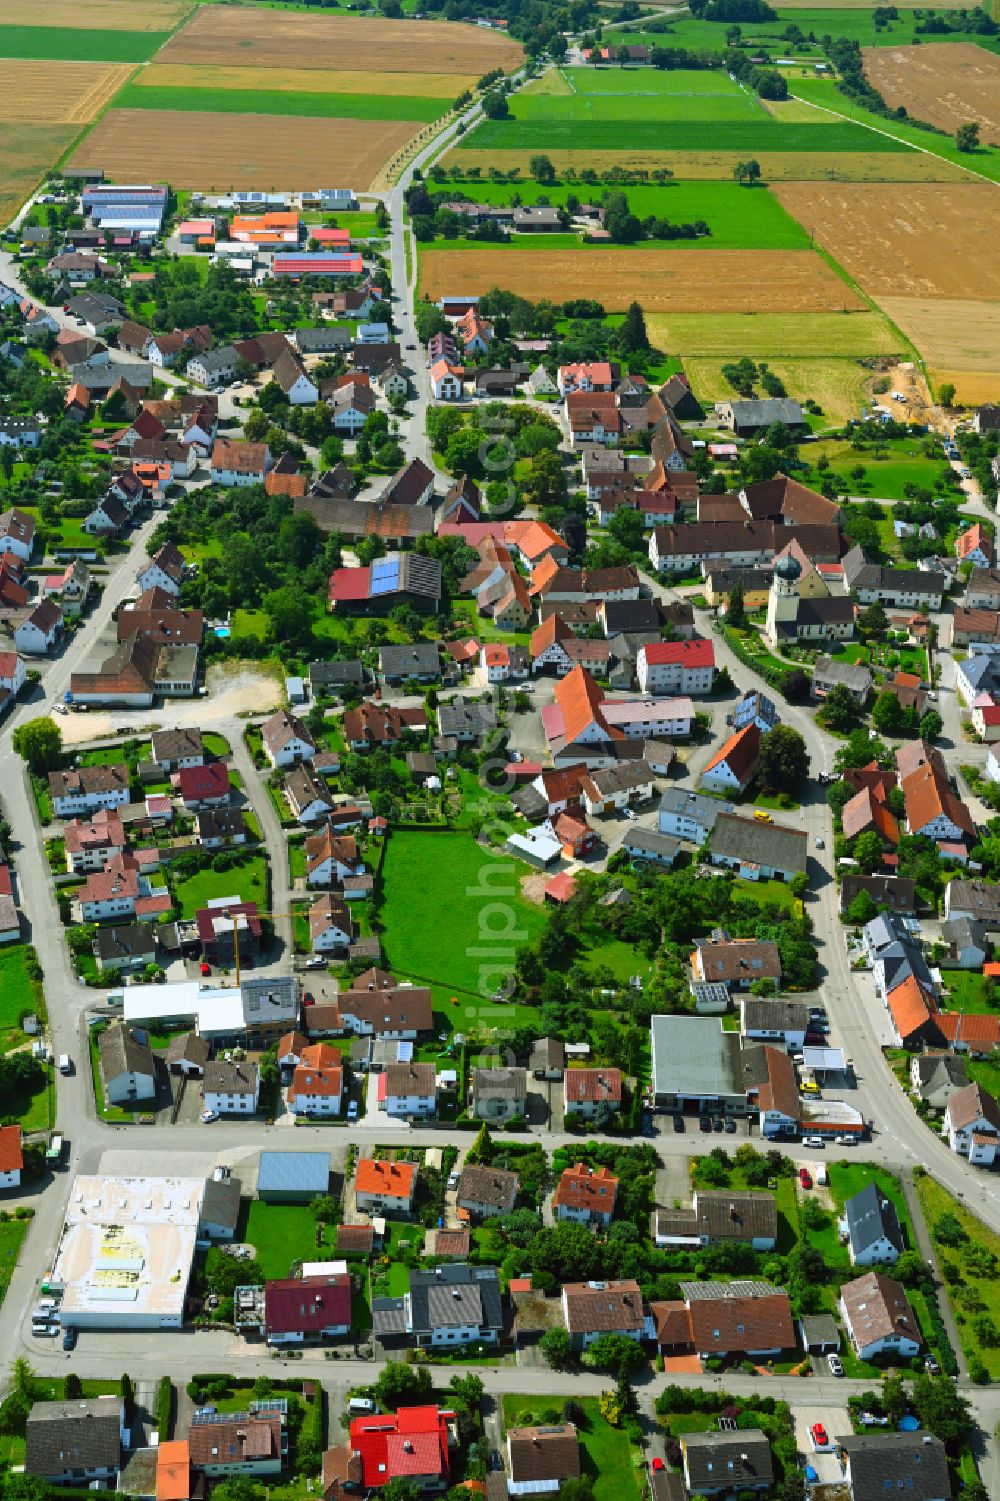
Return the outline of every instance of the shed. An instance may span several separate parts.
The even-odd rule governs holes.
[[[263,1151],[260,1156],[257,1192],[260,1199],[267,1202],[308,1202],[317,1196],[327,1194],[329,1186],[330,1166],[329,1152]]]

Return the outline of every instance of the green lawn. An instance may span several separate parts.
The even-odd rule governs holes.
[[[915,1184],[927,1226],[935,1245],[943,1282],[950,1300],[963,1350],[968,1358],[982,1360],[992,1380],[1000,1378],[1000,1348],[982,1343],[977,1337],[974,1326],[977,1317],[984,1315],[991,1319],[994,1327],[1000,1327],[1000,1278],[995,1270],[1000,1260],[1000,1236],[986,1227],[964,1204],[953,1196],[928,1174],[916,1173]],[[972,1271],[963,1253],[963,1245],[955,1248],[942,1244],[934,1230],[941,1216],[946,1213],[955,1216],[968,1238],[963,1244],[987,1259],[982,1270]],[[990,1271],[988,1259],[991,1255],[994,1260]]]
[[[26,1041],[19,1024],[21,1019],[27,1013],[38,1010],[39,1006],[33,983],[29,977],[27,966],[28,954],[26,945],[20,943],[0,948],[0,1049],[5,1051]]]
[[[31,1219],[0,1221],[0,1303],[6,1294],[14,1269],[18,1261],[21,1246]]]
[[[216,872],[209,867],[184,880],[175,882],[173,889],[175,906],[179,908],[183,918],[192,918],[196,911],[204,907],[210,899],[237,896],[243,901],[256,901],[261,910],[265,910],[268,902],[267,862],[265,855],[254,855],[238,866],[223,872]]]
[[[616,115],[604,114],[595,119],[578,107],[571,114],[557,108],[568,102],[561,98],[545,98],[549,111],[523,113],[525,96],[513,95],[510,120],[485,121],[463,143],[463,148],[484,151],[550,149],[573,151],[617,149],[624,143],[635,152],[697,151],[731,151],[741,156],[773,152],[880,152],[891,153],[911,149],[906,142],[877,134],[854,123],[788,124],[761,113],[751,119],[674,118],[666,131],[663,116],[650,118],[647,100],[622,100]],[[643,118],[635,117],[640,104]]]
[[[218,758],[228,757],[232,753],[230,744],[224,736],[215,732],[204,732],[202,738],[204,748],[207,753]]]
[[[592,1482],[595,1501],[639,1501],[645,1490],[640,1453],[633,1450],[625,1434],[611,1427],[601,1415],[597,1398],[574,1396],[574,1402],[582,1410],[583,1422],[578,1424],[581,1448],[580,1463],[581,1474]],[[543,1425],[561,1420],[562,1398],[539,1395],[506,1395],[502,1398],[504,1427]]]
[[[734,882],[734,891],[742,897],[757,902],[760,906],[775,905],[788,910],[801,913],[801,904],[794,896],[789,885],[775,880],[750,881],[738,878]]]
[[[166,41],[170,33],[164,32],[37,26],[3,25],[0,29],[0,56],[7,58],[106,62],[119,63],[147,61]]]
[[[631,209],[640,219],[652,214],[676,224],[705,220],[711,231],[710,245],[714,248],[765,248],[786,249],[809,248],[809,235],[766,188],[747,189],[735,183],[679,181],[666,185],[622,188]],[[574,193],[579,197],[579,185],[545,186],[518,182],[516,192],[523,203],[531,204],[541,197],[558,206]],[[509,185],[477,182],[465,185],[462,190],[477,200],[506,205],[516,190]],[[522,248],[530,243],[550,248],[556,235],[521,235],[511,242]],[[645,241],[640,243],[657,249],[666,245],[691,246],[691,240]]]
[[[245,1240],[255,1247],[257,1259],[265,1276],[269,1279],[287,1277],[292,1262],[311,1259],[316,1249],[316,1220],[309,1205],[269,1203],[256,1199],[250,1202]]]
[[[483,850],[471,836],[453,832],[395,831],[389,837],[382,873],[386,963],[396,974],[490,996],[511,971],[517,947],[536,936],[546,921],[544,911],[521,897],[520,882],[529,869],[505,854]]]
[[[942,978],[948,992],[943,1001],[943,1008],[949,1011],[961,1011],[971,1014],[996,1014],[998,1008],[990,1003],[987,997],[986,979],[981,972],[952,969],[942,969]]]
[[[263,113],[275,116],[303,116],[317,118],[352,118],[431,122],[448,111],[451,102],[440,98],[386,94],[360,95],[337,93],[298,92],[290,90],[249,90],[232,88],[147,85],[137,82],[126,86],[115,98],[116,107],[172,111],[201,111],[225,113]]]
[[[804,455],[813,467],[802,475],[803,482],[818,487],[821,475],[814,466],[821,457],[829,461],[828,473],[833,475],[844,492],[891,500],[904,500],[907,484],[929,489],[936,495],[951,493],[952,486],[941,477],[950,471],[942,458],[931,458],[921,453],[921,441],[912,439],[893,440],[887,445],[884,457],[878,457],[871,451],[853,449],[850,444],[836,439],[827,439],[808,446]],[[860,465],[866,473],[860,480],[851,477],[851,470]]]

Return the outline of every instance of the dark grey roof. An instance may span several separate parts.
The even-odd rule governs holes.
[[[481,1204],[505,1209],[514,1203],[520,1182],[516,1173],[477,1164],[467,1164],[463,1170],[456,1189],[456,1201],[459,1205],[466,1203]]]
[[[207,808],[199,810],[196,816],[199,835],[202,839],[223,838],[233,838],[246,833],[246,819],[242,808]]]
[[[717,817],[709,844],[711,854],[750,861],[795,873],[807,871],[808,839],[805,832],[777,823],[768,823],[723,812]]]
[[[473,1092],[476,1099],[502,1099],[525,1100],[527,1091],[526,1069],[515,1067],[509,1068],[477,1068],[473,1070],[472,1079]]]
[[[602,607],[605,625],[605,635],[610,638],[626,632],[647,631],[659,631],[660,619],[656,603],[652,600],[638,599],[640,600],[607,600]]]
[[[882,1432],[834,1437],[834,1443],[843,1451],[849,1462],[853,1501],[886,1501],[889,1495],[903,1494],[910,1501],[938,1501],[952,1494],[944,1445],[936,1438],[920,1430],[909,1433]]]
[[[26,1432],[26,1469],[29,1474],[45,1477],[61,1475],[67,1471],[120,1466],[120,1399],[104,1397],[64,1401],[35,1403],[28,1417]]]
[[[979,947],[984,954],[990,951],[991,945],[987,936],[987,928],[985,924],[967,916],[962,916],[942,922],[941,935],[944,940],[961,948],[971,946]]]
[[[837,1322],[831,1314],[804,1315],[800,1321],[801,1330],[805,1347],[832,1345],[839,1349],[841,1337]]]
[[[433,642],[417,642],[403,645],[383,645],[379,651],[379,669],[385,677],[401,679],[416,675],[440,674],[440,660],[437,644]]]
[[[814,686],[818,684],[830,685],[843,684],[855,692],[870,691],[872,680],[871,672],[864,665],[834,659],[827,655],[822,655],[816,659],[813,674]]]
[[[660,811],[692,819],[703,827],[713,828],[719,815],[733,813],[733,805],[707,795],[687,791],[675,787],[666,789],[661,796]]]
[[[845,873],[842,884],[841,897],[841,907],[847,909],[858,894],[865,891],[877,905],[884,905],[895,911],[910,913],[914,912],[916,897],[915,882],[910,878]]]
[[[478,737],[496,728],[496,711],[491,701],[471,702],[459,696],[451,700],[440,704],[438,708],[438,723],[441,734],[457,736],[471,734]]]
[[[197,353],[190,362],[202,369],[207,373],[213,373],[219,370],[224,370],[234,367],[238,357],[237,352],[232,345],[223,345],[215,349]]]
[[[329,1186],[330,1166],[329,1153],[314,1151],[263,1151],[260,1155],[258,1178],[258,1194],[268,1191],[291,1191],[325,1194]]]
[[[442,1327],[476,1325],[486,1329],[500,1330],[503,1320],[498,1270],[494,1267],[473,1266],[463,1263],[447,1263],[429,1270],[414,1269],[410,1271],[410,1295],[412,1327],[415,1334]]]
[[[630,854],[657,860],[672,862],[680,848],[680,841],[675,837],[663,834],[653,829],[641,828],[632,828],[626,834],[623,841],[623,848]]]
[[[256,1093],[258,1085],[258,1071],[256,1063],[249,1061],[234,1061],[223,1058],[207,1060],[204,1070],[204,1092],[235,1095],[250,1095]]]
[[[153,923],[134,922],[99,928],[95,938],[95,953],[104,962],[154,955],[156,946],[156,937]]]
[[[727,1488],[736,1491],[743,1487],[770,1486],[773,1481],[773,1467],[770,1446],[764,1433],[758,1429],[742,1429],[734,1431],[713,1430],[679,1435],[685,1454],[689,1488],[694,1494],[703,1489]]]
[[[906,1248],[896,1209],[874,1181],[846,1202],[845,1213],[851,1245],[856,1257],[873,1244],[884,1238],[900,1253]]]
[[[200,1216],[200,1223],[221,1226],[235,1231],[239,1216],[242,1190],[242,1182],[237,1178],[231,1176],[223,1180],[211,1178],[206,1181]]]
[[[363,684],[365,677],[364,667],[360,659],[344,659],[331,661],[310,663],[308,671],[310,683],[314,690],[348,684]]]
[[[808,1031],[809,1006],[804,1002],[776,999],[759,999],[748,997],[741,1001],[744,1031]]]
[[[406,1302],[404,1298],[373,1298],[372,1305],[373,1334],[377,1337],[387,1337],[404,1335],[407,1331]]]
[[[727,403],[732,411],[734,424],[738,426],[753,426],[762,427],[778,421],[793,426],[802,424],[804,420],[801,406],[794,400],[787,398],[740,399]]]

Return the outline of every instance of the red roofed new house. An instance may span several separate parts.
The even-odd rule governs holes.
[[[622,1103],[622,1075],[618,1068],[571,1068],[564,1072],[564,1107],[567,1114],[572,1113],[589,1121],[603,1120],[619,1111]]]
[[[295,278],[314,275],[331,276],[357,276],[362,274],[363,264],[360,253],[337,253],[321,251],[296,255],[275,254],[272,274],[276,277],[284,276]]]
[[[316,1116],[335,1116],[340,1114],[343,1090],[343,1072],[340,1052],[329,1044],[319,1043],[303,1047],[288,1093],[288,1105],[297,1115]]]
[[[585,1164],[578,1163],[564,1170],[552,1200],[556,1218],[562,1221],[574,1221],[594,1226],[606,1227],[610,1224],[614,1209],[619,1180],[605,1167],[592,1168]]]
[[[182,768],[171,776],[171,784],[188,809],[227,805],[230,797],[230,785],[228,769],[222,761]]]
[[[956,554],[961,561],[971,563],[978,568],[989,568],[993,566],[994,554],[993,538],[983,525],[976,523],[960,534],[956,541]]]
[[[653,643],[641,647],[636,660],[637,673],[640,690],[644,693],[706,694],[711,692],[715,668],[714,645],[710,640],[698,639]]]
[[[611,367],[609,362],[593,362],[589,363],[577,363],[558,367],[557,384],[560,396],[564,397],[570,392],[578,391],[587,392],[599,391],[610,392],[613,384]]]
[[[395,1414],[373,1415],[354,1419],[350,1424],[349,1441],[351,1452],[360,1460],[359,1487],[365,1490],[380,1489],[397,1479],[408,1481],[427,1491],[445,1490],[449,1479],[448,1422],[454,1419],[454,1413],[434,1406],[400,1409]]]
[[[359,1212],[382,1215],[409,1215],[412,1211],[417,1175],[417,1166],[411,1163],[380,1158],[376,1159],[360,1157],[357,1164],[355,1182],[356,1205]]]
[[[349,1333],[352,1321],[351,1314],[352,1284],[349,1272],[334,1272],[326,1275],[268,1281],[265,1287],[265,1330],[267,1343],[271,1345],[303,1344],[344,1337]]]
[[[731,736],[707,764],[700,779],[703,785],[713,790],[722,791],[745,790],[754,776],[759,761],[761,736],[756,724],[751,723]]]
[[[16,1124],[0,1127],[0,1189],[18,1187],[23,1166],[23,1157],[20,1126]]]

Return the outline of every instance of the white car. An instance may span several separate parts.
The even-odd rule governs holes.
[[[347,1114],[347,1119],[350,1121],[357,1121],[359,1108],[357,1100],[351,1100],[348,1105]]]
[[[626,819],[630,821],[636,821],[637,817],[636,813],[630,808],[625,808],[623,811]]]
[[[211,1123],[220,1119],[219,1113],[209,1110],[204,1110],[201,1115],[201,1121],[204,1123]]]
[[[823,837],[817,836],[815,839],[815,848],[821,850],[825,848],[825,842]]]
[[[821,1136],[811,1135],[813,1136],[806,1136],[802,1138],[802,1145],[814,1149],[822,1149],[825,1145],[825,1139]]]
[[[858,1144],[858,1138],[851,1134],[841,1134],[836,1137],[837,1144],[844,1146],[852,1146]]]
[[[831,1374],[836,1377],[843,1377],[844,1371],[842,1362],[838,1354],[832,1352],[827,1355],[828,1366]]]

